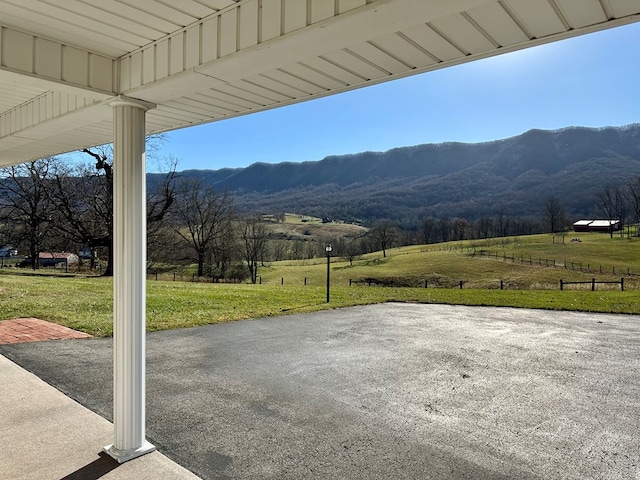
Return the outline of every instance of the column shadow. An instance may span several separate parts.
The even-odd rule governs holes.
[[[61,480],[97,480],[118,467],[120,464],[105,452],[101,452],[98,454],[99,458],[92,462],[62,478]]]

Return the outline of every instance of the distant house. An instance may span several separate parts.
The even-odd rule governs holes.
[[[601,232],[608,233],[612,231],[619,231],[622,227],[622,222],[619,220],[579,220],[572,225],[572,229],[576,232]]]
[[[66,252],[39,252],[39,263],[40,267],[62,267],[79,263],[79,258],[77,254]],[[33,263],[32,262],[31,258],[26,258],[18,265],[22,267],[29,266]]]
[[[39,257],[40,265],[44,267],[51,266],[57,266],[77,264],[80,258],[76,254],[67,252],[40,252]]]

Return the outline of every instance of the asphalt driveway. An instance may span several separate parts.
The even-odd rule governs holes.
[[[303,478],[344,479],[640,479],[640,317],[440,305],[386,304],[153,333],[147,337],[147,437],[162,453],[205,479],[299,479]],[[112,339],[81,339],[0,346],[1,353],[107,419],[112,419]]]

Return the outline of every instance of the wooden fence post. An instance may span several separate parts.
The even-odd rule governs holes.
[[[503,290],[504,288],[503,280],[500,280],[500,290]]]
[[[461,290],[462,288],[463,290],[463,281],[461,280],[459,285]]]
[[[563,281],[564,280],[560,279],[560,289],[562,292],[563,288]]]
[[[594,291],[595,291],[595,278],[592,278],[591,286],[591,290]]]
[[[624,291],[624,278],[621,278],[620,285],[621,283],[621,291]]]

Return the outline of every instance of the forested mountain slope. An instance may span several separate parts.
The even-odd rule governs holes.
[[[256,163],[246,168],[211,170],[189,170],[179,173],[184,177],[196,177],[220,190],[227,189],[233,192],[238,206],[245,211],[270,213],[292,211],[347,220],[373,221],[380,218],[409,221],[431,216],[456,216],[474,219],[482,215],[504,214],[518,216],[539,215],[545,200],[552,196],[559,197],[571,217],[594,214],[593,201],[605,186],[621,183],[640,175],[640,123],[623,127],[589,128],[574,127],[553,131],[531,130],[515,137],[478,144],[454,143],[428,144],[397,148],[384,152],[371,152],[327,157],[319,161],[274,164]]]

